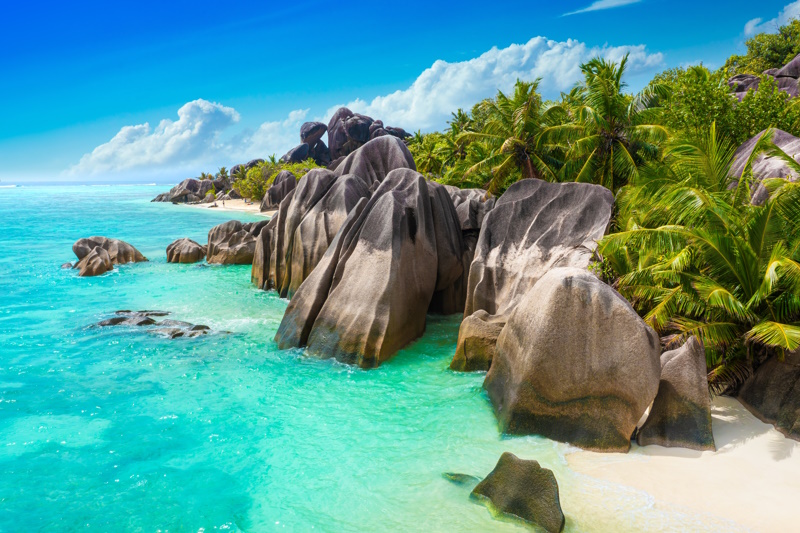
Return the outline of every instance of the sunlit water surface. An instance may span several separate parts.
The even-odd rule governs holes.
[[[164,187],[32,187],[0,189],[0,531],[350,531],[523,531],[518,524],[494,520],[486,509],[468,499],[470,488],[456,485],[442,478],[443,471],[485,476],[504,450],[535,460],[556,472],[569,531],[680,531],[720,527],[710,519],[656,506],[646,494],[570,472],[563,457],[568,447],[540,438],[503,438],[481,387],[483,376],[448,371],[457,336],[458,317],[429,317],[426,335],[377,370],[364,371],[303,356],[300,351],[279,351],[272,340],[287,303],[273,293],[257,291],[250,284],[249,266],[172,265],[165,262],[165,247],[176,238],[189,237],[204,243],[209,228],[231,218],[231,214],[149,202]],[[59,265],[74,260],[71,243],[94,234],[130,241],[151,260],[147,263],[123,266],[101,277],[83,278]],[[171,311],[172,317],[232,333],[193,339],[166,340],[136,329],[89,328],[119,309],[155,309]]]

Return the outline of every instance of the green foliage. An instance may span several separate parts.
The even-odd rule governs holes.
[[[237,176],[234,188],[242,197],[260,201],[273,182],[278,173],[284,170],[291,172],[297,179],[301,179],[306,173],[315,168],[325,168],[318,166],[312,158],[302,162],[289,164],[279,162],[276,157],[272,156],[266,161],[252,168],[245,172],[241,171]]]
[[[663,104],[663,113],[662,124],[672,131],[694,136],[702,136],[713,123],[723,132],[733,132],[733,115],[735,99],[731,96],[726,77],[721,70],[713,73],[701,65],[685,68],[671,69],[656,76],[655,80],[669,88],[670,96]]]
[[[693,335],[703,340],[707,351],[710,384],[720,390],[742,381],[759,355],[800,348],[800,185],[780,179],[766,181],[772,196],[761,206],[750,205],[751,164],[762,151],[787,160],[787,164],[800,171],[800,166],[771,144],[771,130],[760,139],[737,187],[730,189],[728,177],[735,146],[712,127],[705,136],[670,144],[662,163],[652,165],[619,193],[619,231],[603,238],[598,249],[605,260],[620,277],[616,282],[620,292],[628,298],[653,328],[675,344]]]
[[[219,168],[216,176],[219,178],[228,178],[228,172],[227,168],[223,166]]]
[[[777,33],[762,33],[754,36],[746,41],[747,51],[746,55],[734,55],[729,58],[722,69],[726,76],[746,73],[758,75],[769,69],[782,67],[797,55],[800,51],[800,21],[794,20],[779,28]]]

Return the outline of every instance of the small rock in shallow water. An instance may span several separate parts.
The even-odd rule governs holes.
[[[558,533],[564,530],[565,518],[560,505],[558,484],[551,470],[541,467],[537,461],[520,459],[513,454],[504,452],[493,471],[472,490],[471,496],[487,506],[493,513],[517,518],[534,525],[549,533]]]
[[[474,485],[481,481],[479,477],[466,474],[447,472],[441,474],[445,479],[457,485]]]
[[[132,316],[128,317],[124,316],[119,316],[99,322],[97,326],[114,326],[118,325],[141,326],[146,326],[155,324],[157,322],[148,316]]]
[[[61,266],[62,269],[70,269],[73,267],[72,263],[68,262],[67,263],[63,263]]]

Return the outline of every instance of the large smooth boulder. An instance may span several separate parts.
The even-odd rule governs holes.
[[[800,77],[800,53],[789,62],[785,65],[775,73],[775,77],[787,77],[796,79]]]
[[[297,184],[297,180],[293,173],[286,170],[282,170],[275,177],[272,184],[265,194],[260,207],[260,211],[267,211],[277,209],[280,204],[289,193],[294,190]]]
[[[565,527],[565,518],[560,503],[558,483],[552,471],[541,467],[536,460],[523,460],[511,453],[505,451],[500,458],[496,466],[489,475],[476,486],[470,495],[488,506],[493,513],[520,519],[548,533],[560,533]]]
[[[314,147],[317,143],[327,131],[327,125],[321,122],[306,122],[301,125],[300,134],[300,138],[301,142],[306,144],[310,147]]]
[[[254,255],[251,272],[251,281],[258,289],[267,290],[271,288],[268,283],[269,279],[269,273],[272,244],[274,237],[274,229],[278,221],[277,217],[272,217],[265,227],[264,226],[256,237],[256,245],[254,251]]]
[[[581,183],[551,183],[536,179],[524,179],[514,184],[500,197],[484,219],[469,275],[469,284],[465,316],[482,309],[491,314],[505,314],[512,310],[517,299],[523,295],[549,270],[556,267],[588,267],[597,242],[605,234],[611,215],[614,195],[603,186]]]
[[[353,150],[348,150],[345,146],[348,142],[347,134],[345,124],[348,119],[353,116],[353,112],[345,107],[336,110],[330,120],[327,127],[328,131],[328,146],[330,151],[330,155],[333,160],[347,155]]]
[[[450,365],[451,370],[462,371],[488,371],[495,354],[497,340],[505,324],[503,318],[490,315],[482,310],[466,317],[460,326],[456,353]]]
[[[73,244],[72,249],[76,256],[81,260],[92,252],[94,248],[99,247],[105,250],[108,254],[112,264],[122,264],[147,261],[146,257],[134,247],[126,242],[116,239],[112,239],[100,236],[92,236],[92,237],[80,239]]]
[[[356,113],[346,120],[344,126],[348,140],[357,145],[362,145],[370,140],[370,127],[373,122],[373,118]]]
[[[783,362],[776,355],[770,358],[758,368],[742,387],[737,398],[755,415],[763,421],[772,424],[785,435],[796,440],[800,440],[800,350],[793,353],[786,353]]]
[[[757,89],[760,81],[760,77],[750,74],[739,74],[732,77],[728,80],[728,86],[736,92],[746,92],[750,89]]]
[[[762,154],[756,157],[752,165],[752,176],[756,183],[751,184],[751,202],[757,206],[764,203],[770,194],[760,182],[767,178],[782,178],[795,182],[800,176],[782,160],[778,157]],[[735,188],[741,178],[748,160],[749,160],[758,142],[766,132],[765,130],[746,141],[736,149],[729,173],[731,180],[731,187]],[[774,130],[772,141],[775,145],[796,161],[800,162],[800,139],[782,130]]]
[[[305,143],[301,143],[301,144],[292,149],[281,157],[280,161],[284,163],[299,163],[309,158],[311,147]]]
[[[291,265],[287,290],[287,296],[291,298],[303,282],[319,263],[350,212],[362,198],[369,198],[371,194],[369,189],[362,179],[353,175],[345,175],[335,179],[325,194],[307,211],[294,231],[291,248]]]
[[[103,248],[99,246],[95,246],[74,265],[74,268],[79,270],[79,276],[84,277],[88,277],[100,275],[113,269],[113,264],[109,253]]]
[[[439,227],[447,218],[456,219],[451,200],[440,203],[441,195],[417,172],[407,169],[399,169],[389,173],[368,201],[362,197],[350,213],[317,266],[300,286],[290,302],[275,338],[281,348],[307,345],[307,352],[321,357],[330,357],[366,368],[376,367],[424,332],[426,313],[437,285],[445,285],[449,280],[439,279],[443,275],[449,277],[455,275],[450,269],[450,243],[444,241]],[[436,209],[450,211],[434,214]],[[443,259],[446,268],[439,267]]]
[[[502,430],[511,434],[536,434],[591,450],[627,452],[634,429],[657,394],[661,370],[659,338],[620,294],[584,269],[571,267],[549,270],[520,300],[498,338],[495,355],[484,382]]]
[[[361,178],[369,186],[382,181],[390,171],[397,169],[407,169],[416,170],[413,157],[403,142],[395,137],[388,136],[377,138],[368,142],[345,158],[335,169],[336,176],[341,176],[347,174],[353,174]]]
[[[171,263],[195,263],[200,261],[205,257],[206,253],[207,247],[187,238],[183,238],[175,241],[168,246],[166,250],[167,257],[167,261]]]
[[[256,245],[255,238],[243,226],[240,221],[232,220],[216,226],[209,231],[207,250],[207,262],[215,264],[252,264]]]
[[[205,197],[208,192],[214,185],[213,180],[202,180],[194,178],[189,178],[172,188],[169,192],[158,195],[153,201],[168,201],[178,203],[186,203],[199,201]]]
[[[310,155],[318,165],[327,167],[331,162],[331,158],[330,151],[326,145],[321,139],[315,145],[311,151]]]
[[[708,390],[706,358],[702,343],[695,337],[691,337],[683,346],[675,350],[668,351],[661,355],[661,376],[658,391],[646,421],[638,432],[637,441],[640,446],[653,444],[668,447],[681,447],[699,450],[715,450],[710,409],[710,396]]]

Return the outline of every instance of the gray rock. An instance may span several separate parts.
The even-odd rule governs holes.
[[[264,163],[264,159],[255,159],[249,161],[244,165],[246,170],[248,170],[260,164]]]
[[[330,151],[323,141],[319,140],[311,151],[310,155],[314,160],[316,164],[327,167],[331,162],[331,158]]]
[[[348,155],[351,151],[345,146],[348,142],[345,123],[349,118],[353,116],[353,112],[345,107],[341,107],[332,116],[328,124],[328,144],[330,151],[331,158],[334,159]]]
[[[495,354],[495,348],[497,340],[505,324],[505,318],[491,315],[480,309],[475,313],[466,317],[460,327],[456,353],[450,365],[451,369],[457,371],[488,371]]]
[[[232,220],[214,227],[208,233],[207,263],[224,264],[252,264],[256,243],[254,237],[243,228],[240,221]]]
[[[207,247],[187,238],[183,238],[175,241],[168,246],[166,250],[167,257],[167,261],[171,263],[195,263],[200,261],[205,257],[206,253]]]
[[[290,171],[282,170],[276,176],[267,192],[262,200],[260,211],[266,211],[276,209],[288,194],[295,189],[297,182],[296,178]]]
[[[760,77],[750,74],[741,74],[731,77],[728,81],[728,85],[736,92],[746,92],[750,89],[757,89],[760,81]]]
[[[416,170],[413,157],[403,142],[393,137],[380,137],[367,143],[357,150],[346,157],[336,168],[335,173],[337,177],[347,174],[353,174],[361,178],[370,187],[376,182],[381,182],[390,171],[397,169],[407,169]]]
[[[79,276],[84,277],[90,277],[100,275],[113,269],[113,263],[109,254],[105,249],[99,246],[95,246],[74,265],[74,268],[79,270]]]
[[[169,201],[175,203],[186,203],[199,201],[205,197],[207,193],[213,186],[212,180],[202,180],[194,178],[189,178],[172,188],[169,192],[158,195],[153,201]]]
[[[81,260],[88,255],[94,248],[99,247],[106,251],[112,264],[123,264],[135,262],[144,262],[148,259],[142,255],[135,247],[123,241],[99,236],[92,236],[92,237],[80,239],[73,244],[72,249],[76,256]]]
[[[505,451],[500,458],[495,468],[484,480],[479,483],[471,493],[472,497],[488,506],[493,513],[520,519],[548,533],[560,533],[565,527],[565,518],[560,504],[558,484],[552,471],[541,467],[537,461],[520,459],[513,454]]]
[[[661,376],[658,391],[647,419],[637,433],[637,443],[642,446],[653,444],[668,447],[683,447],[698,450],[715,450],[712,428],[705,350],[696,337],[691,337],[681,348],[661,354]]]
[[[424,332],[426,313],[437,285],[446,285],[440,275],[453,276],[449,267],[439,268],[439,261],[449,261],[448,244],[438,237],[437,221],[456,218],[452,204],[445,192],[446,203],[440,203],[441,194],[431,189],[423,176],[411,170],[399,169],[389,173],[367,202],[363,197],[352,210],[318,265],[300,286],[289,304],[275,339],[281,348],[306,345],[308,353],[322,357],[334,357],[341,361],[369,368],[377,366]],[[436,209],[450,209],[449,213],[433,214]]]
[[[258,289],[267,290],[274,287],[269,287],[269,276],[270,258],[274,236],[274,229],[278,221],[277,217],[272,217],[269,222],[260,232],[256,239],[256,245],[254,251],[254,255],[251,272],[251,281]]]
[[[284,163],[299,163],[309,158],[310,148],[308,144],[302,143],[301,144],[292,149],[281,157],[280,161]]]
[[[498,338],[495,355],[484,383],[503,431],[512,434],[536,434],[591,450],[627,452],[635,426],[657,394],[661,369],[659,338],[622,296],[585,270],[573,267],[549,270],[520,300]]]
[[[771,357],[757,369],[753,375],[743,385],[738,395],[738,399],[756,416],[764,422],[773,424],[775,428],[788,437],[800,441],[800,351],[785,354],[785,361],[781,361],[775,356]]]
[[[793,182],[798,180],[798,174],[793,170],[780,158],[762,154],[757,156],[752,165],[752,173],[753,179],[756,183],[751,184],[751,202],[755,205],[762,205],[769,196],[768,191],[760,182],[767,178],[783,178]],[[735,189],[744,171],[746,164],[759,140],[766,133],[766,129],[746,141],[736,150],[730,170],[731,183],[730,187]],[[775,130],[772,139],[773,143],[796,161],[800,162],[800,139],[782,130]]]
[[[787,93],[791,98],[798,97],[798,80],[794,78],[778,77],[776,81],[778,89],[782,91]]]
[[[776,72],[775,77],[781,77],[800,78],[800,53],[788,63]]]
[[[314,147],[321,139],[328,129],[326,124],[319,122],[307,122],[302,125],[300,131],[300,138],[301,142],[306,144],[310,147]]]

